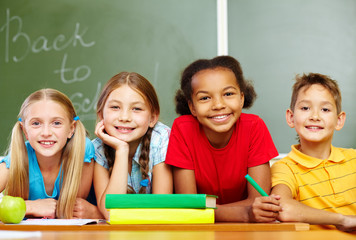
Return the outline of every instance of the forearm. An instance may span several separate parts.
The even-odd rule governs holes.
[[[254,199],[248,198],[237,202],[229,203],[230,204],[217,205],[217,209],[215,211],[215,218],[217,222],[250,222],[249,216],[249,212]]]
[[[306,223],[321,225],[342,225],[344,220],[344,216],[342,214],[330,212],[325,210],[315,209],[317,208],[310,207],[293,199],[288,199],[284,201],[282,197],[281,202],[282,210],[279,214],[279,220],[282,221],[307,222]]]
[[[248,212],[250,207],[248,206],[234,205],[236,206],[229,204],[231,205],[218,205],[216,210],[215,211],[215,221],[218,222],[249,222],[249,216]]]
[[[127,193],[127,189],[128,181],[127,183],[128,173],[128,150],[125,149],[121,150],[117,150],[115,154],[115,160],[111,175],[108,182],[101,195],[98,202],[98,206],[101,212],[105,217],[107,220],[109,216],[108,212],[105,207],[105,204],[106,194],[125,194]]]
[[[115,160],[111,175],[109,181],[109,182],[104,192],[104,195],[109,194],[125,194],[127,193],[127,189],[128,181],[127,183],[128,173],[128,150],[121,150],[123,151],[118,150],[115,154]]]

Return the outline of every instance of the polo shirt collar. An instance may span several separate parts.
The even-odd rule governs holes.
[[[325,160],[330,161],[335,163],[343,161],[345,158],[343,154],[341,152],[339,148],[334,148],[336,147],[331,146],[331,152],[328,158],[329,159],[320,159],[309,156],[303,153],[298,150],[300,146],[299,144],[297,145],[292,145],[292,150],[288,155],[292,160],[301,165],[307,168],[314,168],[320,164]]]

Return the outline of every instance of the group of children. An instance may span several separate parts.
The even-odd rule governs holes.
[[[270,166],[268,162],[279,154],[265,123],[257,115],[242,113],[242,109],[251,107],[256,97],[252,84],[245,80],[239,62],[231,56],[219,56],[212,59],[200,59],[186,67],[182,74],[180,88],[176,94],[176,112],[180,115],[174,122],[171,129],[159,121],[160,108],[156,92],[148,80],[136,73],[121,72],[110,79],[103,88],[97,104],[97,124],[95,130],[96,138],[90,141],[73,105],[66,95],[54,89],[44,89],[34,92],[24,101],[14,128],[7,156],[0,161],[0,191],[6,195],[19,196],[26,200],[26,215],[32,217],[63,218],[108,218],[108,212],[105,208],[105,194],[167,194],[204,193],[218,196],[215,214],[216,221],[251,222],[295,221],[324,225],[333,225],[342,230],[349,231],[356,230],[356,150],[332,147],[333,132],[344,127],[345,115],[341,108],[341,96],[337,83],[325,75],[313,73],[296,77],[290,107],[286,113],[287,124],[298,133],[299,144],[293,146],[287,157]],[[244,178],[247,173],[270,195],[266,197],[260,195]],[[96,205],[86,200],[94,186]]]

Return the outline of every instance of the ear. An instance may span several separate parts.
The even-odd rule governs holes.
[[[289,127],[294,128],[294,114],[292,110],[291,109],[287,109],[286,114],[286,120]]]
[[[188,104],[190,111],[195,118],[196,116],[196,111],[194,105],[191,101],[188,101]]]
[[[337,123],[335,127],[335,130],[339,131],[340,130],[343,128],[346,118],[346,113],[342,111],[338,116]]]
[[[244,93],[242,92],[240,93],[241,97],[240,96],[241,100],[240,98],[241,103],[241,108],[243,108],[244,104]]]
[[[155,113],[154,112],[151,116],[150,123],[149,122],[149,127],[153,128],[157,122],[159,117],[159,115]]]
[[[23,122],[19,122],[20,126],[20,127],[22,130],[22,131],[24,134],[26,138],[27,139],[28,139],[27,132],[25,128],[24,127]]]
[[[103,120],[103,115],[102,111],[101,111],[97,113],[99,120],[99,121]]]
[[[76,127],[77,121],[73,120],[70,127],[70,131],[67,137],[68,138],[70,138],[68,139],[72,138],[73,135]]]

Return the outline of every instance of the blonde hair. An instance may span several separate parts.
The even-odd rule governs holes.
[[[61,186],[59,198],[57,204],[56,214],[58,218],[72,218],[74,206],[81,180],[85,151],[86,131],[84,126],[80,121],[76,121],[76,126],[74,132],[73,137],[69,139],[62,152],[62,169],[60,178],[61,180]],[[29,180],[28,157],[23,132],[19,120],[13,128],[12,132],[10,145],[8,151],[10,154],[11,163],[9,171],[9,178],[5,190],[8,195],[21,197],[25,199],[29,198]],[[18,116],[22,121],[26,121],[26,114],[32,104],[42,100],[50,100],[55,102],[62,106],[68,114],[68,117],[71,122],[76,115],[72,101],[64,94],[54,89],[41,89],[28,96],[22,105]]]
[[[123,85],[127,84],[130,87],[142,95],[148,104],[150,108],[152,114],[156,114],[158,116],[160,112],[160,108],[158,98],[154,88],[148,80],[139,74],[134,72],[122,72],[112,77],[108,82],[107,82],[102,91],[97,103],[97,111],[98,121],[102,114],[105,104],[111,92]],[[146,133],[142,138],[141,142],[142,144],[140,158],[139,156],[140,169],[142,176],[143,180],[149,178],[148,171],[149,173],[149,158],[150,144],[151,136],[153,129],[149,127]],[[108,161],[109,169],[109,173],[111,174],[115,158],[115,154],[113,149],[109,145],[104,144],[104,149],[105,155]],[[146,193],[146,186],[141,186],[139,193]],[[127,193],[135,193],[134,189],[130,185],[128,188]]]

